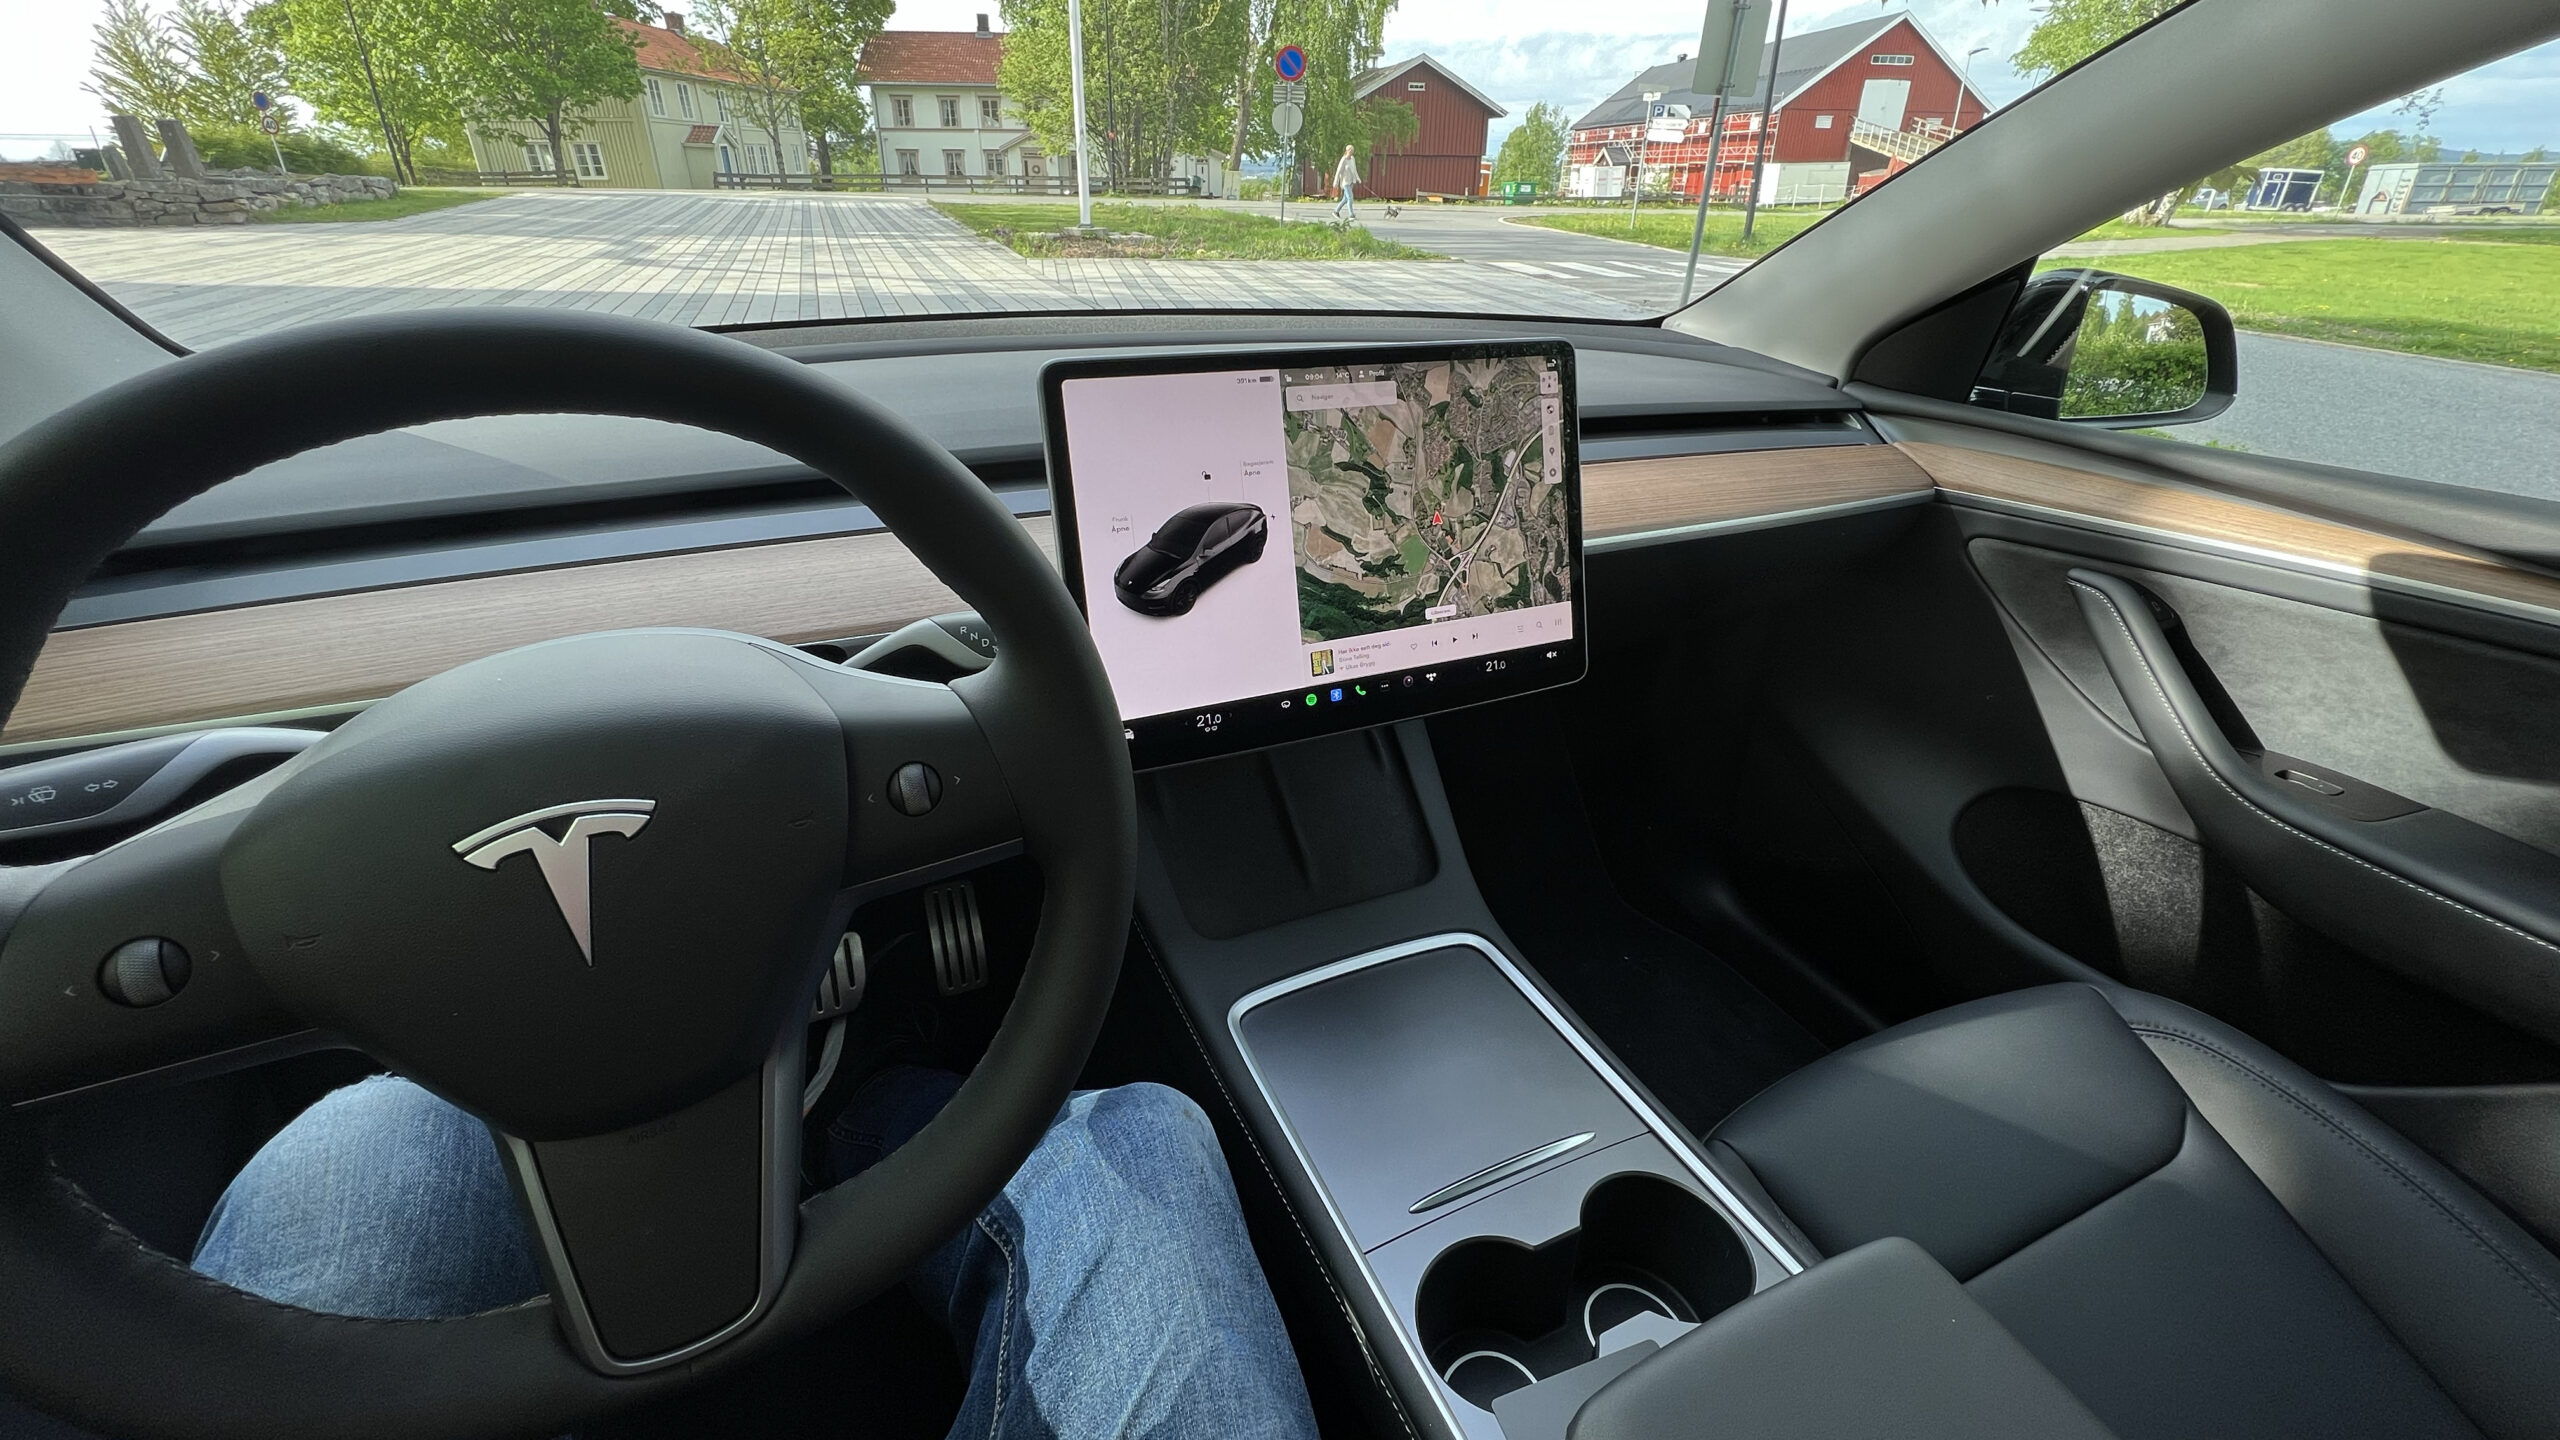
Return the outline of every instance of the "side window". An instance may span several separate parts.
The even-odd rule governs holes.
[[[960,98],[952,96],[938,97],[939,121],[942,128],[960,128]]]
[[[693,119],[696,114],[695,104],[691,87],[683,82],[679,82],[676,87],[679,107],[682,118]]]
[[[667,113],[663,89],[660,81],[657,77],[651,76],[644,79],[647,97],[652,114],[663,117]]]
[[[988,96],[979,98],[980,124],[982,128],[998,128],[1003,125],[1002,102],[999,97]]]
[[[2168,439],[2414,479],[2560,500],[2560,142],[2560,43],[2548,43],[2353,115],[2192,180],[2041,258],[2035,290],[2074,272],[2200,295],[2226,309],[2235,328],[2236,392],[2218,414],[2144,430]],[[2169,365],[2195,367],[2188,324],[2136,295],[2110,299],[2101,277],[2073,351],[2044,359],[2069,365],[2062,414],[2123,414],[2109,405],[2162,398]]]

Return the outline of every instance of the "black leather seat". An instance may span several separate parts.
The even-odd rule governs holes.
[[[1755,1097],[1710,1137],[1713,1159],[1811,1254],[1833,1254],[1890,1235],[1917,1241],[2123,1440],[2560,1435],[2560,1260],[2444,1168],[2315,1077],[2197,1011],[2139,992],[2059,984],[1996,997],[1924,1017],[1837,1052]]]

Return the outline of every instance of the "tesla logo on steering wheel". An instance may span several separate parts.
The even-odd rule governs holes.
[[[593,963],[590,923],[590,842],[598,835],[636,836],[648,823],[657,802],[634,798],[584,801],[558,805],[514,817],[456,842],[452,848],[470,865],[494,871],[502,861],[518,853],[531,853],[572,935],[590,967]],[[543,828],[544,823],[565,818],[571,822],[557,838]]]

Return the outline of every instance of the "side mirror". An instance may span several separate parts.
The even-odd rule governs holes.
[[[2155,282],[2101,271],[2078,269],[2039,273],[2023,288],[1971,393],[1971,403],[1989,408],[2116,429],[2178,424],[2207,419],[2227,409],[2236,393],[2236,344],[2233,324],[2225,308],[2204,296]]]

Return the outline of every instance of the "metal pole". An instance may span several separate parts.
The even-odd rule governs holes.
[[[1788,0],[1779,0],[1769,48],[1769,78],[1761,99],[1761,122],[1755,143],[1741,235],[1746,242],[1751,238],[1756,217],[1756,207],[1769,140],[1775,121],[1775,94]]]
[[[1709,204],[1711,200],[1722,146],[1722,123],[1725,107],[1725,94],[1729,90],[1737,40],[1749,5],[1747,1],[1733,7],[1725,59],[1725,67],[1715,91],[1706,174],[1702,188],[1679,304],[1684,307],[1691,297]]]
[[[1630,192],[1630,232],[1635,229],[1640,202],[1642,181],[1649,152],[1649,141],[1653,118],[1652,106],[1664,92],[1642,92],[1644,115],[1639,140],[1639,152],[1636,165],[1631,175]]]
[[[405,176],[407,183],[417,184],[416,174],[403,165],[403,158],[383,104],[365,40],[351,0],[342,0],[342,8],[350,27],[351,34],[386,143],[386,148],[394,170],[395,180]]]
[[[1711,107],[1711,120],[1709,130],[1709,151],[1701,186],[1701,195],[1693,227],[1693,235],[1684,275],[1680,304],[1685,305],[1691,296],[1715,175],[1716,163],[1721,144],[1721,126],[1724,110],[1723,94],[1719,90]]]
[[[1090,230],[1093,224],[1090,192],[1080,0],[1068,0],[1068,15],[1071,34],[1071,83],[1073,118],[1076,137],[1076,157],[1079,228]]]

